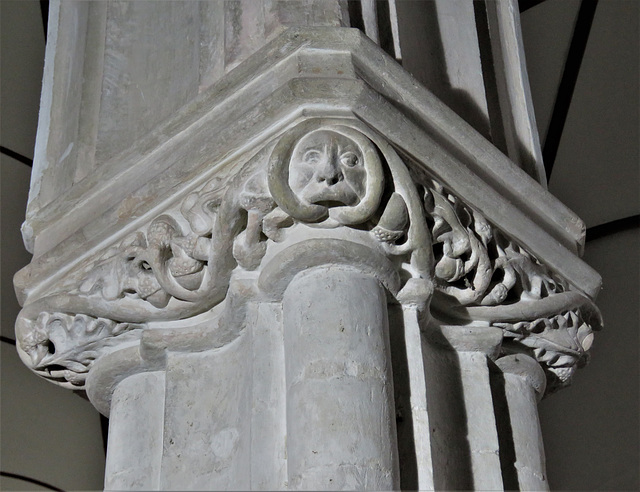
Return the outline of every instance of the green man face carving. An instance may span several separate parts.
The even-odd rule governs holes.
[[[364,158],[359,146],[348,137],[329,130],[318,130],[308,134],[297,143],[291,157],[289,172],[289,185],[294,193],[309,204],[317,204],[327,206],[356,206],[366,194],[367,171],[364,165]]]

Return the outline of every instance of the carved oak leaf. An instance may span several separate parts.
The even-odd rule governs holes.
[[[98,293],[108,300],[115,300],[122,297],[126,292],[135,290],[137,268],[132,269],[132,264],[136,259],[147,247],[146,239],[140,231],[128,236],[117,246],[109,249],[87,274],[78,289],[81,294],[90,295]]]
[[[138,339],[142,325],[115,322],[117,321],[80,314],[76,315],[43,312],[37,318],[28,334],[20,340],[20,346],[30,358],[32,369],[51,379],[68,382],[76,387],[82,385],[91,366],[98,357],[108,352],[110,348],[121,345],[127,339]]]
[[[554,377],[548,391],[553,391],[570,383],[573,374],[577,368],[583,366],[588,360],[588,352],[593,342],[594,336],[591,324],[597,329],[600,325],[599,321],[590,319],[593,315],[584,315],[580,309],[574,309],[557,315],[526,322],[510,323],[495,323],[494,325],[505,329],[505,335],[508,340],[512,340],[532,350],[535,357]]]
[[[183,216],[187,219],[192,230],[197,236],[204,236],[211,233],[218,209],[221,203],[225,190],[219,178],[214,178],[206,183],[202,189],[196,192],[189,194],[182,203],[180,211]]]

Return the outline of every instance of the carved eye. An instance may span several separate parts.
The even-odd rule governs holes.
[[[303,157],[304,162],[312,164],[319,162],[321,158],[321,153],[317,150],[312,150],[314,149],[306,151]]]
[[[353,152],[346,152],[340,156],[340,160],[341,164],[347,167],[352,167],[356,166],[359,162],[359,159],[357,155]]]

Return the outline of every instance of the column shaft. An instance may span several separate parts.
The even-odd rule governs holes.
[[[281,308],[280,303],[255,303],[252,313],[256,320],[253,330],[252,343],[253,374],[252,389],[251,424],[251,490],[286,490],[287,474],[286,443],[287,432],[286,425],[286,402],[283,335]]]
[[[502,370],[504,382],[504,397],[509,414],[502,417],[508,418],[513,442],[513,463],[508,465],[512,465],[515,470],[518,488],[522,490],[548,490],[549,486],[546,477],[545,456],[537,407],[538,398],[544,393],[546,378],[542,369],[536,361],[525,355],[519,354],[501,358],[497,362],[498,367]]]
[[[490,387],[489,373],[486,354],[479,352],[459,352],[458,357],[460,368],[463,401],[467,416],[467,439],[469,447],[474,490],[501,490],[503,486],[499,456],[499,447],[493,403]]]
[[[427,329],[424,337],[423,350],[429,420],[431,433],[434,486],[437,490],[499,490],[503,489],[497,428],[489,376],[489,359],[496,353],[501,341],[501,331],[482,325],[451,326],[431,324]]]
[[[160,475],[163,450],[164,409],[165,405],[165,372],[145,372],[130,376],[119,383],[114,393],[111,406],[108,447],[105,474],[105,490],[158,490],[160,486]]]
[[[347,489],[393,490],[399,487],[396,439],[386,300],[386,293],[376,278],[358,272],[332,267],[323,267],[304,272],[293,279],[284,294],[283,306],[287,390],[287,447],[289,486],[294,489],[336,490]]]

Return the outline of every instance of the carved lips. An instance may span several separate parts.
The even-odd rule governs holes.
[[[347,137],[328,130],[318,130],[302,138],[295,147],[290,164],[289,181],[292,190],[301,198],[309,203],[318,204],[336,204],[352,206],[358,204],[365,194],[367,177],[362,154],[357,144]]]

